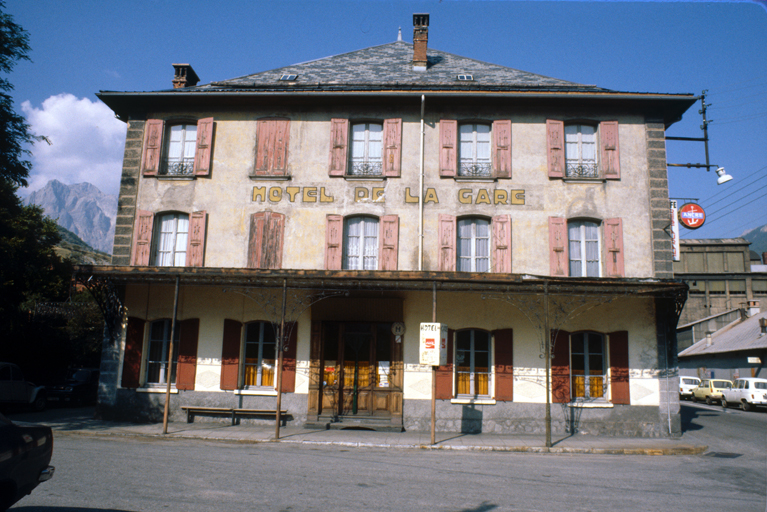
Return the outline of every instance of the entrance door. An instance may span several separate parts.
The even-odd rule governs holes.
[[[328,322],[323,324],[320,362],[318,372],[321,377],[318,391],[319,396],[317,411],[318,415],[347,416],[401,416],[402,385],[400,345],[394,343],[390,323],[348,323]]]

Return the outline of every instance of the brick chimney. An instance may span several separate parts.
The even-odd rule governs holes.
[[[416,71],[426,71],[427,67],[427,48],[428,36],[429,14],[413,14],[414,33],[413,38],[413,69]]]
[[[174,68],[173,88],[175,89],[179,88],[194,87],[200,80],[190,64],[171,64]]]
[[[749,317],[752,317],[759,314],[760,312],[760,301],[758,300],[749,300],[747,301],[748,309],[748,313]]]

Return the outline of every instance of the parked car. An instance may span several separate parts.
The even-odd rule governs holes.
[[[26,380],[21,370],[16,364],[0,362],[0,404],[14,404],[31,406],[34,410],[39,411],[44,410],[46,406],[46,392],[44,386],[38,386]]]
[[[679,399],[691,398],[693,390],[700,385],[701,379],[695,377],[685,376],[680,377]]]
[[[701,382],[701,384],[693,390],[693,393],[691,398],[693,402],[697,402],[699,400],[705,400],[708,405],[710,405],[715,401],[721,401],[723,391],[732,387],[732,382],[728,380],[716,379],[706,379]]]
[[[742,378],[736,380],[731,388],[724,391],[721,401],[721,405],[725,408],[731,405],[739,405],[744,411],[748,411],[757,406],[767,406],[767,379],[759,378]]]
[[[49,465],[52,456],[53,442],[51,427],[31,425],[18,425],[13,423],[0,413],[0,511],[4,511],[32,491],[39,483],[49,480],[53,476],[55,468]]]
[[[62,381],[46,387],[47,400],[51,402],[82,404],[88,404],[95,403],[97,396],[99,377],[99,370],[90,368],[79,368],[68,372],[68,377]]]

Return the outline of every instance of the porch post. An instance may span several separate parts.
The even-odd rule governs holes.
[[[166,380],[167,384],[166,389],[164,410],[163,423],[163,434],[167,434],[170,395],[173,372],[173,360],[174,340],[177,316],[178,301],[180,284],[180,278],[177,274],[176,278],[174,300],[170,337],[168,355],[168,364],[166,372]]]
[[[436,373],[437,367],[432,365],[432,376],[431,411],[431,445],[435,445],[435,433],[436,411],[436,393],[437,389],[436,378]],[[436,309],[437,305],[436,296],[436,282],[433,282],[433,306],[432,323],[436,323]]]
[[[275,441],[280,439],[281,402],[282,390],[281,392],[282,384],[283,351],[284,349],[285,337],[284,333],[285,327],[286,298],[287,288],[287,281],[285,278],[283,286],[283,294],[281,316],[280,331],[276,346],[278,353],[276,384],[277,391],[276,412]]]
[[[551,352],[551,339],[549,321],[549,307],[548,280],[544,284],[544,326],[546,374],[546,394],[545,417],[546,438],[545,439],[546,447],[549,448],[552,446],[551,437]]]

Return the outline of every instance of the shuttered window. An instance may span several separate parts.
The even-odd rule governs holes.
[[[154,264],[157,266],[185,266],[189,226],[189,215],[181,213],[165,213],[157,216],[157,228],[155,232],[157,237],[154,258]]]
[[[492,362],[491,337],[489,332],[475,329],[458,331],[456,334],[455,349],[455,392],[457,398],[466,397],[474,398],[479,397],[490,398],[492,391]]]
[[[166,135],[166,139],[164,167],[161,173],[168,176],[188,176],[193,174],[194,168],[194,160],[196,151],[197,131],[197,124],[180,124],[169,126]]]
[[[274,387],[276,374],[276,340],[273,325],[269,322],[253,322],[246,325],[246,333],[244,346],[243,383],[244,388]]]
[[[279,176],[287,174],[287,165],[290,121],[286,119],[261,119],[257,121],[255,168],[255,176]]]
[[[248,268],[263,269],[282,269],[282,258],[284,238],[285,215],[274,212],[258,212],[251,216],[248,256]]]
[[[169,378],[171,383],[175,383],[178,358],[179,334],[178,322],[174,334],[174,351],[173,356],[169,358],[171,327],[171,320],[166,319],[156,321],[151,323],[147,354],[145,377],[146,386],[161,385],[167,384]],[[169,359],[173,362],[169,371],[168,364]]]
[[[597,223],[589,221],[568,221],[569,263],[569,275],[572,277],[601,277],[599,225]]]
[[[605,363],[605,339],[601,334],[590,332],[581,332],[571,334],[571,382],[572,398],[595,399],[605,397],[606,368]]]
[[[618,121],[603,121],[598,124],[586,124],[578,123],[566,124],[560,120],[549,119],[546,123],[547,131],[547,158],[549,178],[591,179],[620,180],[619,125]]]
[[[459,128],[459,154],[460,162],[458,170],[458,176],[477,177],[488,177],[492,175],[491,156],[491,133],[490,126],[485,124],[462,124]]]
[[[366,216],[357,216],[344,219],[344,228],[343,270],[377,270],[379,250],[378,246],[379,226],[378,219]]]
[[[359,123],[352,125],[352,137],[351,160],[349,170],[349,175],[356,176],[363,176],[367,175],[378,176],[382,175],[382,161],[383,125],[376,123]]]
[[[147,176],[158,176],[180,177],[203,176],[209,175],[212,154],[213,118],[206,118],[193,122],[187,122],[167,124],[162,120],[155,119],[149,120],[145,123],[145,134],[142,157],[142,175]]]
[[[565,145],[566,167],[566,177],[571,178],[599,178],[599,171],[597,163],[597,148],[596,139],[597,134],[594,126],[577,124],[565,126]]]
[[[471,272],[488,272],[490,269],[490,221],[479,218],[458,219],[457,230],[458,228],[457,259],[458,271]]]

